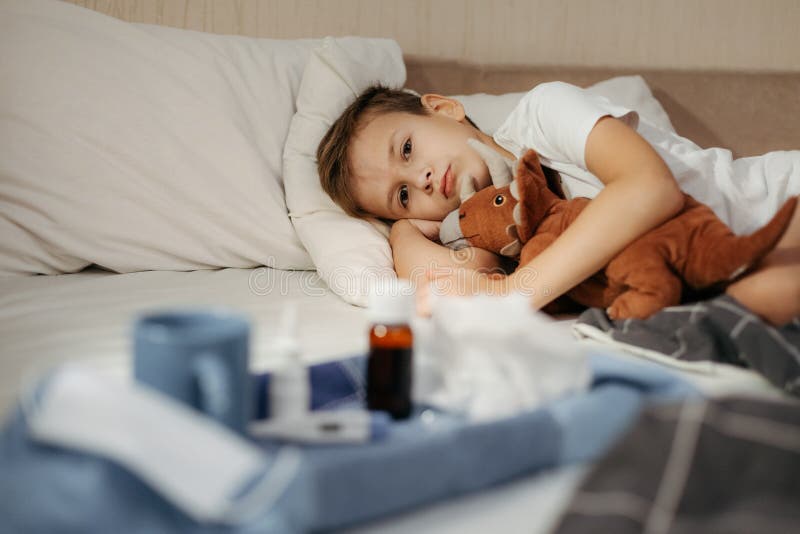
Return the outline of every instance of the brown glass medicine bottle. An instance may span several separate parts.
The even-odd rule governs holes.
[[[381,286],[381,290],[370,295],[369,311],[370,324],[369,337],[369,351],[367,363],[367,401],[368,409],[386,411],[395,419],[407,419],[412,411],[413,335],[410,323],[414,310],[414,295],[411,286],[403,281],[391,281]]]

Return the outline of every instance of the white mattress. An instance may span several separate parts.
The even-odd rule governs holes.
[[[250,316],[252,327],[251,367],[255,370],[269,369],[268,340],[282,306],[292,300],[298,304],[301,347],[309,363],[366,351],[367,316],[364,309],[352,306],[332,294],[311,271],[281,271],[262,268],[253,270],[235,269],[186,272],[150,272],[115,274],[95,269],[68,275],[0,278],[0,419],[13,407],[20,385],[51,366],[68,361],[84,361],[107,373],[124,377],[130,375],[131,327],[137,315],[148,310],[192,306],[231,307]],[[357,527],[352,533],[397,532],[478,534],[499,528],[504,533],[548,532],[587,468],[577,466],[534,475],[475,494],[461,497]],[[752,373],[739,371],[731,375],[678,371],[710,393],[746,392],[771,395],[778,394]]]
[[[262,268],[253,270],[234,269],[186,272],[144,272],[128,274],[115,274],[96,269],[68,275],[0,278],[0,419],[12,408],[20,385],[51,366],[68,361],[83,361],[114,376],[130,376],[131,328],[136,316],[146,310],[190,306],[227,306],[247,314],[252,320],[251,362],[254,369],[269,369],[268,339],[282,305],[289,301],[296,301],[299,309],[301,346],[309,363],[366,351],[367,317],[364,309],[349,305],[328,291],[312,271],[275,271]],[[523,478],[479,493],[456,498],[353,528],[352,533],[402,532],[479,534],[500,527],[505,534],[548,532],[585,471],[586,466],[574,466]]]

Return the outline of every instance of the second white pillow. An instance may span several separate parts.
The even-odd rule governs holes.
[[[637,111],[641,119],[645,120],[662,129],[673,132],[675,131],[666,112],[652,93],[643,77],[636,75],[616,77],[599,82],[587,88],[591,92],[608,98],[612,103]],[[452,97],[462,102],[468,115],[485,133],[492,135],[516,106],[519,101],[527,92],[516,92],[497,95],[493,95],[481,93],[468,95],[457,95]]]

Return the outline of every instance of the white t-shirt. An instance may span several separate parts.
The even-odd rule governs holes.
[[[639,118],[637,113],[581,88],[562,82],[551,82],[538,85],[526,94],[494,135],[495,141],[518,157],[528,149],[536,150],[543,164],[559,172],[568,198],[580,196],[593,198],[605,185],[586,168],[584,153],[589,133],[600,118],[609,115],[624,121],[646,139],[666,162],[683,191],[709,206],[736,233],[750,233],[766,223],[789,196],[800,194],[800,151],[773,152],[763,156],[733,160],[731,151],[719,148],[703,149],[691,141]]]

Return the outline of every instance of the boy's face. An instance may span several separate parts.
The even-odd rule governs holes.
[[[463,107],[459,102],[436,95],[423,95],[422,102],[430,114],[425,116],[399,112],[379,115],[369,120],[352,141],[349,155],[353,176],[352,191],[356,201],[361,208],[378,217],[389,219],[414,218],[440,221],[450,212],[460,205],[459,191],[463,180],[473,180],[477,190],[491,183],[488,168],[476,151],[468,146],[467,139],[474,138],[496,147],[492,139],[471,126],[465,119]]]

